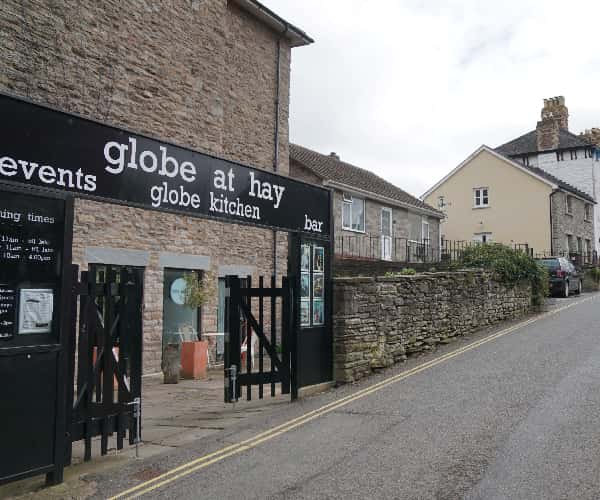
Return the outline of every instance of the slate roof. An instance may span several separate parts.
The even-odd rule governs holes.
[[[517,161],[517,163],[523,168],[557,185],[562,189],[578,196],[595,204],[595,199],[590,195],[582,191],[570,184],[537,167],[529,166]],[[500,154],[510,160],[515,161],[508,156],[503,154],[496,150]]]
[[[515,156],[538,152],[536,130],[533,130],[496,148],[496,151],[506,156]],[[572,133],[565,129],[559,129],[559,144],[557,149],[564,149],[584,147],[589,147],[591,144],[583,138]]]
[[[290,158],[301,164],[322,179],[340,183],[406,204],[418,208],[433,211],[443,218],[443,213],[434,208],[380,177],[372,172],[342,161],[333,156],[325,155],[295,144],[290,144]]]

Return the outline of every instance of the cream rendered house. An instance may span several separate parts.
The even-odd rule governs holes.
[[[486,146],[482,146],[423,195],[423,200],[430,205],[438,207],[446,216],[439,231],[444,240],[491,242],[497,242],[509,245],[526,244],[536,253],[554,254],[581,253],[592,252],[594,239],[593,210],[594,200],[591,196],[538,168],[524,165],[500,154]]]

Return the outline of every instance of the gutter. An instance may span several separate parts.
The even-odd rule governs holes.
[[[228,0],[235,4],[248,13],[274,30],[280,33],[285,32],[285,37],[289,42],[291,47],[296,47],[308,45],[314,43],[314,40],[303,31],[289,23],[262,4],[255,0]]]
[[[427,215],[440,219],[440,220],[445,218],[445,214],[434,209],[429,209],[417,206],[391,198],[373,193],[368,191],[331,180],[324,180],[323,185],[328,187],[337,188],[344,191],[357,194],[373,200],[382,202],[386,204],[411,210],[411,211]]]

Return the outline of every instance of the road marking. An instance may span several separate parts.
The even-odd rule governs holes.
[[[109,500],[128,499],[134,499],[229,457],[251,449],[320,417],[389,386],[442,363],[461,354],[477,348],[487,343],[514,332],[524,327],[580,304],[596,299],[598,294],[587,298],[573,302],[524,321],[484,338],[445,354],[399,374],[387,378],[349,395],[329,403],[250,438],[226,447],[193,460],[164,473],[159,476],[128,489],[110,498]]]

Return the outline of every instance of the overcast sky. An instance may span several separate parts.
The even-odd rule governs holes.
[[[570,129],[574,132],[600,125],[600,43],[597,35],[600,16],[600,1],[552,1],[505,0],[501,2],[438,0],[263,0],[268,7],[309,34],[316,42],[310,46],[293,49],[290,129],[291,141],[324,153],[337,152],[343,160],[373,171],[418,197],[483,143],[494,147],[534,129],[545,97],[564,95],[570,114]]]

